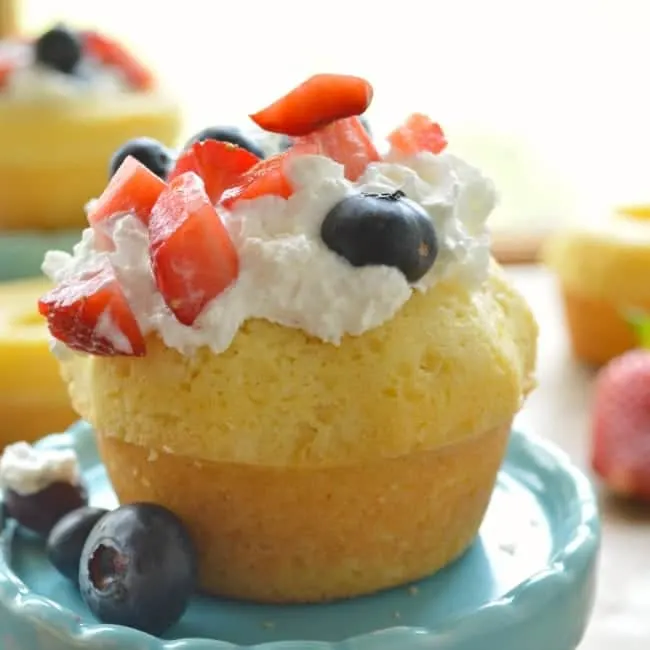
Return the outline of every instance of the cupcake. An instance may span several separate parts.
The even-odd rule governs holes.
[[[102,459],[121,503],[151,501],[172,510],[190,529],[199,552],[201,585],[208,593],[261,602],[317,602],[366,594],[421,578],[454,561],[474,540],[488,504],[514,416],[533,384],[537,328],[528,306],[490,256],[485,220],[496,202],[492,184],[474,168],[448,152],[441,127],[418,113],[389,135],[390,151],[381,157],[359,118],[370,102],[373,88],[363,79],[338,75],[316,75],[252,118],[260,128],[292,138],[289,149],[263,160],[243,148],[209,138],[188,147],[164,182],[131,157],[126,159],[87,215],[90,225],[72,254],[50,252],[43,268],[57,286],[40,299],[75,409],[94,426]]]
[[[50,353],[48,331],[44,320],[34,312],[34,302],[53,285],[45,279],[29,279],[25,280],[0,283],[0,423],[0,453],[7,444],[21,440],[32,441],[54,431],[63,431],[77,419],[72,407],[56,361]]]
[[[180,127],[178,104],[165,94],[152,73],[120,44],[95,31],[80,32],[58,24],[34,39],[7,40],[0,42],[0,139],[3,143],[0,159],[0,229],[49,231],[83,227],[84,219],[83,207],[88,198],[98,194],[104,188],[110,156],[123,142],[136,136],[150,136],[173,146]]]
[[[557,276],[564,305],[568,330],[573,352],[578,359],[599,366],[637,345],[637,338],[630,322],[636,312],[650,311],[650,286],[647,280],[650,275],[650,207],[638,205],[619,208],[602,218],[562,231],[548,241],[543,252],[544,260]]]

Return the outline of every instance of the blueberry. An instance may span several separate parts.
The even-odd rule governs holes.
[[[75,32],[62,25],[57,25],[41,35],[35,42],[35,58],[38,63],[66,74],[74,73],[82,58],[83,52],[82,40]]]
[[[282,152],[288,150],[292,145],[292,140],[289,136],[283,135],[278,141],[278,151]],[[372,134],[371,128],[368,121],[366,117],[362,115],[359,118],[366,131],[371,138]]]
[[[321,236],[325,244],[355,267],[374,265],[384,265],[398,268],[409,282],[416,282],[432,267],[438,252],[437,239],[433,225],[427,213],[421,206],[405,197],[403,192],[397,191],[391,194],[354,193],[344,198],[331,209],[324,219],[321,229]]]
[[[50,562],[63,576],[76,583],[78,579],[81,554],[86,541],[91,531],[97,523],[108,511],[100,508],[88,506],[71,511],[58,521],[49,534],[46,547],[46,553]]]
[[[192,144],[210,139],[234,144],[247,150],[261,159],[265,157],[264,151],[251,139],[242,133],[239,128],[228,126],[215,126],[205,128],[193,136],[186,145],[186,148]]]
[[[4,492],[5,513],[25,528],[39,535],[47,536],[56,523],[65,515],[70,512],[86,505],[88,501],[87,493],[83,485],[76,485],[66,482],[55,482],[36,493],[24,495],[7,488]]]
[[[147,503],[124,505],[105,515],[93,529],[84,545],[79,566],[79,583],[81,595],[91,611],[101,622],[126,626],[159,636],[181,618],[197,585],[198,567],[196,550],[184,525],[174,514],[161,506]]]
[[[118,149],[112,156],[109,166],[109,177],[113,176],[127,156],[131,156],[136,159],[152,172],[164,180],[172,166],[173,161],[173,157],[170,151],[162,144],[156,140],[148,137],[140,137],[129,140]]]

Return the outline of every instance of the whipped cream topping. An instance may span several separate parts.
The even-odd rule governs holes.
[[[424,153],[405,160],[389,154],[387,162],[373,163],[355,184],[345,179],[342,165],[322,156],[300,156],[292,160],[287,171],[295,191],[288,200],[273,195],[236,203],[233,212],[219,212],[240,257],[240,274],[235,283],[209,303],[191,328],[178,323],[156,288],[149,261],[147,230],[135,216],[127,215],[119,220],[113,234],[115,250],[109,253],[95,251],[93,230],[87,228],[72,254],[53,250],[46,255],[42,270],[56,283],[97,267],[103,256],[108,256],[143,333],[157,332],[166,345],[187,354],[204,345],[219,353],[228,347],[242,324],[250,318],[264,319],[287,327],[298,328],[326,342],[338,344],[345,335],[358,335],[391,319],[415,291],[425,291],[444,279],[453,278],[469,286],[483,282],[489,265],[489,238],[485,221],[495,205],[496,196],[492,183],[474,168],[451,154],[436,155]],[[320,227],[328,211],[351,191],[392,193],[398,189],[423,206],[434,224],[440,252],[430,271],[413,286],[398,269],[386,266],[355,267],[325,246],[320,237]]]
[[[37,449],[26,442],[19,442],[6,447],[0,459],[0,488],[9,489],[19,494],[26,495],[37,493],[55,482],[65,482],[75,485],[79,483],[80,477],[80,471],[77,457],[74,451],[70,449]]]
[[[10,73],[0,92],[0,100],[27,102],[76,100],[80,97],[100,99],[109,96],[122,93],[133,92],[120,70],[113,66],[106,66],[90,59],[84,60],[78,74],[66,74],[52,68],[41,65],[34,61],[33,50],[28,44],[21,43],[12,45],[2,45],[2,52],[11,47],[12,58],[17,61],[17,65]]]

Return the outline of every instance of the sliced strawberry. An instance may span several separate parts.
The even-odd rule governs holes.
[[[118,42],[106,36],[95,31],[87,31],[83,33],[85,51],[103,64],[116,67],[121,70],[128,82],[137,90],[149,90],[155,85],[154,77],[151,71],[129,52]]]
[[[253,121],[263,129],[270,132],[279,133],[294,137],[306,135],[339,119],[362,114],[368,108],[373,96],[373,89],[370,83],[359,77],[335,74],[319,74],[309,78],[286,95],[266,108],[250,116]]]
[[[209,139],[194,144],[179,157],[174,168],[168,176],[169,181],[189,171],[196,173],[204,182],[206,191],[212,203],[216,203],[226,189],[232,186],[239,180],[241,176],[259,162],[259,158],[247,150],[234,144]]]
[[[99,249],[107,250],[112,247],[110,232],[114,219],[127,213],[133,213],[147,226],[152,207],[166,186],[165,182],[134,158],[128,155],[111,179],[102,194],[92,206],[88,214],[88,222],[94,228],[96,236],[96,244]]]
[[[161,194],[152,211],[149,227],[151,262],[157,285],[166,303],[179,322],[185,325],[192,325],[208,302],[224,291],[237,278],[239,271],[239,261],[237,252],[225,227],[205,191],[202,180],[193,172],[188,172],[173,179],[166,190]]]
[[[596,383],[592,416],[592,468],[614,492],[626,496],[650,500],[650,350],[634,350],[615,359],[599,371]]]
[[[344,166],[346,177],[350,180],[355,181],[360,177],[371,162],[380,161],[380,156],[367,131],[358,117],[349,117],[335,122],[321,129],[301,138],[296,139],[294,146],[311,147],[315,148],[320,154],[331,158]]]
[[[47,318],[48,327],[52,336],[66,344],[71,349],[99,356],[143,356],[146,352],[144,339],[123,292],[117,281],[114,270],[108,260],[104,260],[93,272],[62,282],[39,300],[38,307],[40,314]]]
[[[12,63],[8,61],[4,61],[0,59],[0,89],[4,87],[8,81],[10,75],[14,69],[14,67]]]
[[[448,144],[443,131],[439,124],[435,123],[422,113],[413,113],[404,124],[389,134],[388,140],[394,149],[405,155],[412,155],[426,151],[437,154],[444,150]]]

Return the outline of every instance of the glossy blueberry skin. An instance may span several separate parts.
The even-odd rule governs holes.
[[[215,126],[205,128],[196,134],[189,140],[185,146],[186,148],[195,143],[210,139],[234,144],[249,151],[261,159],[265,158],[265,153],[255,142],[241,132],[239,128],[228,126]]]
[[[26,495],[20,494],[10,489],[4,489],[4,497],[5,513],[23,527],[41,536],[46,537],[58,521],[68,513],[76,509],[87,505],[88,501],[87,491],[83,485],[75,485],[65,482],[55,482],[38,492]]]
[[[127,156],[131,156],[139,161],[153,173],[165,180],[173,164],[173,157],[171,152],[161,143],[154,139],[147,137],[138,137],[130,140],[123,144],[112,156],[109,166],[109,178],[113,176]]]
[[[74,74],[83,56],[83,46],[82,39],[72,30],[62,25],[58,25],[43,33],[35,42],[34,49],[36,62],[66,74]]]
[[[278,151],[285,151],[292,146],[292,141],[290,137],[283,135],[278,142]],[[372,138],[372,131],[369,123],[367,118],[362,114],[359,118],[369,136]]]
[[[401,190],[390,194],[355,193],[346,197],[334,206],[326,216],[321,227],[321,237],[325,244],[355,267],[382,265],[394,267],[400,270],[409,282],[414,283],[427,273],[436,259],[438,248],[436,233],[427,212],[418,204],[408,199]]]
[[[46,553],[50,562],[63,576],[76,583],[79,575],[79,567],[82,550],[91,531],[97,523],[108,511],[101,508],[87,506],[71,511],[58,521],[49,534],[46,546]]]
[[[197,586],[198,566],[196,550],[186,529],[180,520],[165,508],[154,504],[141,503],[122,506],[104,516],[92,530],[83,548],[79,569],[79,584],[80,592],[86,604],[99,621],[110,624],[124,625],[154,635],[160,635],[179,620],[185,611]]]

